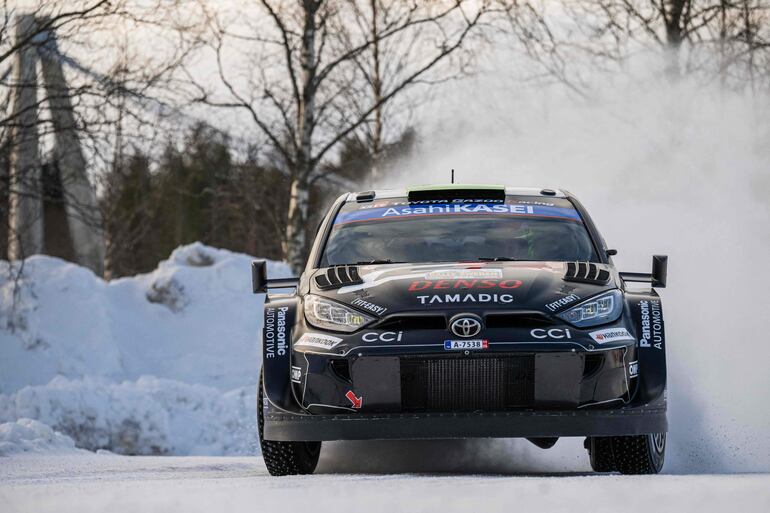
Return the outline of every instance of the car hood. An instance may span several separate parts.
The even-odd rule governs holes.
[[[486,263],[442,263],[342,266],[317,269],[310,278],[310,292],[353,306],[358,309],[380,316],[401,312],[412,312],[437,310],[446,311],[530,310],[552,313],[565,309],[584,299],[617,287],[617,277],[613,267],[605,264],[550,262],[490,262]],[[605,280],[596,280],[595,276],[602,276]],[[578,270],[578,281],[573,281]]]

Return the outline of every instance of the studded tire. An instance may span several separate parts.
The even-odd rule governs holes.
[[[263,403],[264,393],[262,372],[260,372],[260,379],[258,389],[257,412],[259,437],[263,458],[268,471],[273,476],[280,476],[306,474],[312,474],[316,468],[320,454],[321,442],[287,442],[264,440],[264,420]]]
[[[595,472],[605,472],[618,471],[622,474],[634,475],[651,474],[656,474],[660,472],[664,463],[666,440],[665,433],[631,436],[603,437],[592,437],[587,440],[586,446],[589,452],[591,466]]]
[[[612,448],[612,437],[588,437],[585,445],[588,452],[592,469],[596,472],[612,472],[616,470]]]
[[[666,439],[665,433],[633,436],[613,437],[612,444],[616,469],[623,474],[657,474],[662,469],[664,462]]]

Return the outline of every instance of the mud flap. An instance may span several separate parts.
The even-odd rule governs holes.
[[[297,403],[293,396],[291,388],[291,341],[297,318],[296,314],[299,303],[297,297],[266,302],[264,308],[264,324],[262,341],[265,396],[272,404],[281,409],[289,412],[304,413]]]
[[[652,403],[659,400],[663,397],[666,386],[666,361],[665,332],[662,305],[660,298],[654,290],[647,293],[627,293],[631,315],[635,326],[637,338],[638,370],[639,384],[635,401],[644,404]]]

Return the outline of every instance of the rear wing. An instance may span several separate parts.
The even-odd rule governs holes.
[[[252,273],[252,281],[253,293],[267,293],[268,289],[291,288],[296,288],[299,283],[299,278],[295,277],[272,279],[267,278],[266,266],[267,262],[264,260],[254,260],[251,265]]]
[[[621,279],[627,282],[634,282],[651,283],[651,287],[665,288],[667,279],[667,265],[668,255],[654,255],[652,262],[652,273],[619,272]]]

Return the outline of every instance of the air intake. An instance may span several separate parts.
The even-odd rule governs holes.
[[[343,286],[359,284],[363,283],[356,266],[350,265],[341,265],[328,268],[324,273],[315,276],[316,285],[322,290],[338,288]]]
[[[462,200],[469,202],[477,201],[482,202],[486,201],[503,202],[505,199],[505,189],[503,186],[467,185],[447,185],[445,186],[436,186],[416,187],[408,190],[408,201],[413,202],[443,201]]]
[[[469,358],[451,357],[424,358],[420,357],[402,357],[400,361],[402,408],[403,412],[501,411],[534,406],[534,356],[529,353],[515,356],[477,356]]]
[[[595,284],[607,284],[610,279],[610,273],[605,269],[600,268],[597,264],[586,262],[568,262],[566,272],[563,280],[568,281]]]

